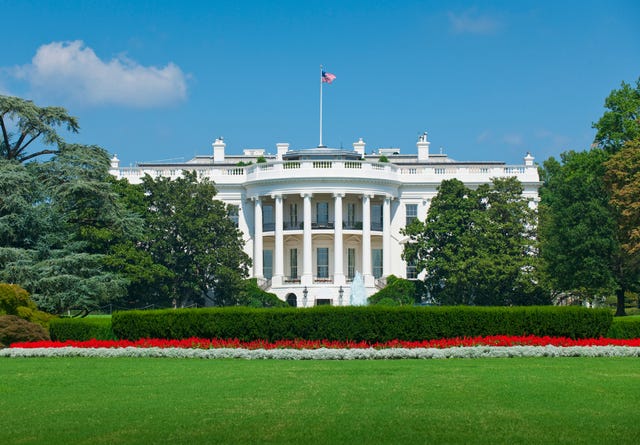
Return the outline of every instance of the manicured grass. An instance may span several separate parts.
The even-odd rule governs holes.
[[[640,363],[637,358],[576,358],[368,361],[254,361],[232,360],[53,358],[5,359],[0,359],[0,444],[97,444],[146,443],[197,444],[221,443],[388,444],[423,443],[540,443],[601,443],[640,444],[640,424],[636,414],[640,397]]]

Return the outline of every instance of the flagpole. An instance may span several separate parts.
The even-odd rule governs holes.
[[[322,101],[323,97],[322,90],[322,65],[320,65],[320,77],[319,75],[320,81],[320,115],[319,136],[319,147],[323,147],[322,136]]]

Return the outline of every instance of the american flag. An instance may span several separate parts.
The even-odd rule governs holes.
[[[332,83],[336,78],[336,76],[334,74],[323,71],[322,70],[322,75],[321,79],[323,83]]]

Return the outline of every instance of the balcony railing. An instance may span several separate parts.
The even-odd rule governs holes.
[[[111,169],[111,173],[120,178],[127,178],[133,183],[139,183],[145,174],[155,177],[163,177],[176,178],[182,176],[182,170],[195,170],[200,178],[208,178],[220,183],[238,183],[264,179],[281,178],[285,171],[296,170],[295,177],[335,177],[370,178],[372,174],[377,177],[392,180],[400,180],[404,177],[410,177],[413,182],[418,175],[422,181],[439,183],[444,179],[455,177],[464,181],[488,180],[493,177],[516,176],[522,181],[539,180],[536,166],[512,165],[463,164],[455,165],[422,165],[398,166],[391,163],[379,163],[364,161],[354,161],[334,160],[320,161],[304,160],[302,161],[276,161],[245,166],[190,165],[186,164],[184,166],[146,165],[142,167],[120,167]]]
[[[311,224],[311,230],[332,230],[336,227],[334,221],[318,222],[316,221]],[[363,225],[362,221],[343,221],[342,227],[346,230],[363,230]],[[287,231],[300,230],[304,230],[304,222],[283,222],[283,230]],[[263,222],[263,231],[268,232],[275,231],[275,223],[271,222]],[[372,231],[382,231],[384,227],[382,222],[371,222],[370,227]]]
[[[343,229],[350,230],[362,230],[363,225],[361,221],[344,221],[343,224]]]

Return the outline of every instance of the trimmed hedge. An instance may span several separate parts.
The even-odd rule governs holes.
[[[518,335],[561,336],[573,338],[600,338],[608,332],[613,318],[609,310],[578,307],[467,307],[463,306],[447,307],[328,307],[324,306],[306,309],[287,308],[257,309],[239,307],[116,312],[112,317],[113,331],[118,338],[134,340],[144,338],[182,339],[191,337],[210,338],[235,338],[245,341],[262,339],[271,341],[300,338],[312,340],[322,339],[346,341],[362,341],[417,340],[494,335]]]
[[[100,340],[107,340],[116,339],[111,327],[111,319],[108,317],[92,318],[62,318],[52,319],[49,327],[51,339],[55,341],[77,340],[80,341],[95,339]]]
[[[640,338],[640,317],[636,316],[631,317],[615,317],[611,326],[608,332],[607,337],[611,338],[626,339]]]

